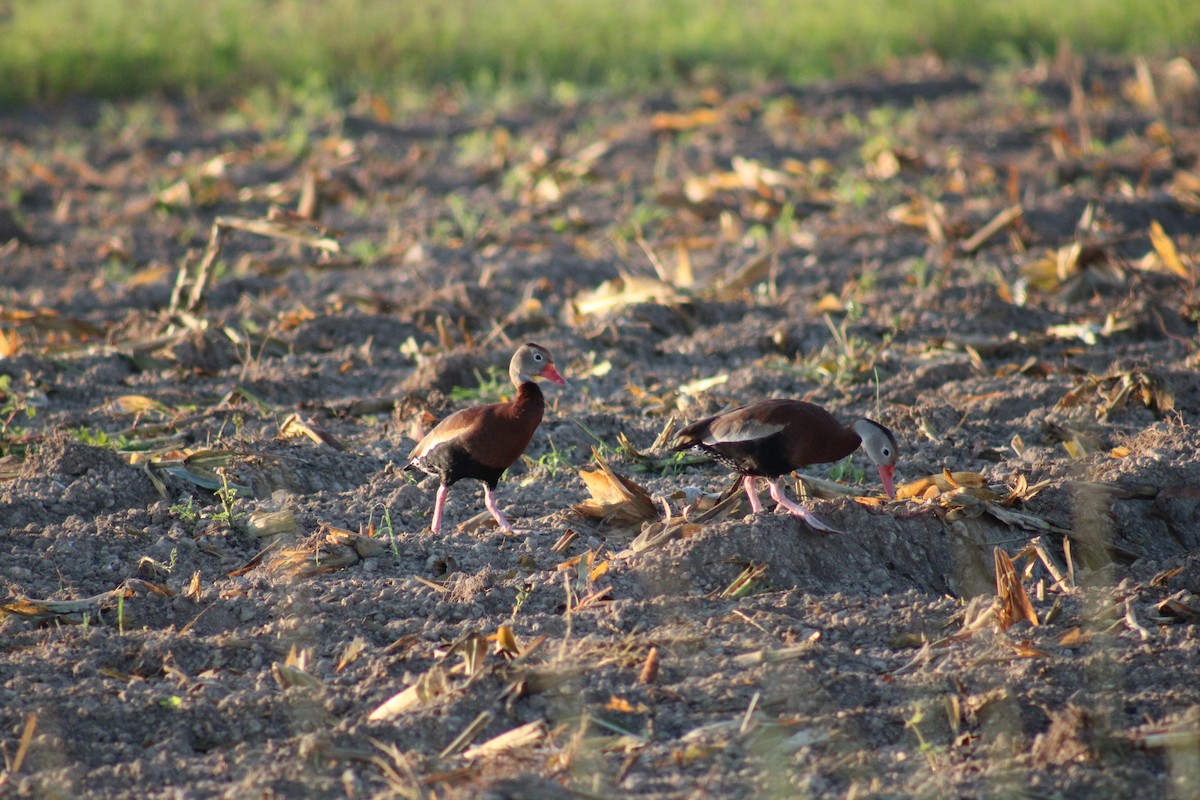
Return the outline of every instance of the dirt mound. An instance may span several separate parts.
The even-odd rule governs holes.
[[[810,593],[847,593],[871,596],[913,589],[933,594],[954,594],[967,597],[986,588],[978,579],[987,573],[980,557],[982,544],[959,542],[937,518],[899,521],[888,515],[876,515],[849,502],[817,504],[815,513],[844,533],[829,536],[812,530],[787,514],[727,521],[637,560],[632,568],[646,595],[715,594],[729,586],[745,569],[762,566],[760,590],[798,589]]]
[[[5,485],[0,493],[0,515],[8,526],[49,525],[74,516],[91,521],[99,514],[143,508],[161,499],[146,472],[127,463],[111,449],[82,444],[65,431],[58,431],[45,438],[23,463],[18,477]]]

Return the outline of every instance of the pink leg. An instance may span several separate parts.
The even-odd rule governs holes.
[[[840,533],[842,532],[822,521],[811,512],[784,496],[776,480],[769,480],[770,494],[777,504],[803,520],[811,527],[817,530],[832,533]]]
[[[437,491],[433,516],[431,524],[431,531],[436,534],[439,530],[442,518],[444,504],[448,493],[448,486],[441,484]]]
[[[496,520],[501,530],[506,533],[510,533],[512,529],[506,517],[496,505],[494,495],[490,487],[485,484],[484,488],[485,494],[485,505],[489,511]]]
[[[756,514],[762,512],[762,507],[755,484],[755,476],[746,475],[743,479],[743,484],[751,506],[752,513]]]

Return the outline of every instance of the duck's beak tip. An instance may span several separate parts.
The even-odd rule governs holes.
[[[894,484],[894,465],[879,465],[878,470],[884,490],[888,497],[894,500],[896,496]]]

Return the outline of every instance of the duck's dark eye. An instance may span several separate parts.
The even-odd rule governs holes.
[[[539,353],[535,352],[533,358],[534,356],[534,360],[538,361],[542,361],[543,360],[543,356]]]

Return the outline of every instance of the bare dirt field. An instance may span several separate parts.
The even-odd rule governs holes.
[[[1196,797],[1200,780],[1200,341],[1200,102],[1188,63],[1086,62],[1068,57],[1033,68],[992,71],[923,63],[845,83],[738,90],[689,85],[653,95],[476,109],[447,93],[419,114],[397,114],[369,95],[337,107],[318,96],[250,97],[220,109],[164,100],[19,111],[0,118],[0,780],[0,796],[37,798]],[[899,438],[898,500],[886,499],[864,454],[804,471],[807,506],[844,533],[824,536],[786,513],[752,515],[724,466],[669,452],[664,435],[689,420],[764,396],[808,398],[846,421],[870,415]],[[455,485],[440,535],[428,532],[436,482],[402,470],[412,443],[451,410],[512,395],[503,373],[513,349],[528,340],[550,347],[570,387],[546,386],[547,418],[497,491],[516,533],[503,536],[483,513],[480,484]]]

